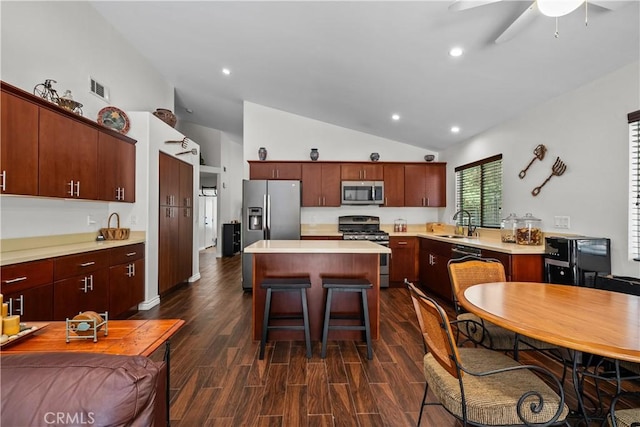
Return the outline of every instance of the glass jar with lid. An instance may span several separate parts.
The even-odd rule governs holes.
[[[516,235],[518,223],[519,219],[515,213],[512,213],[507,217],[501,220],[501,241],[504,243],[516,243]]]
[[[516,243],[522,245],[542,245],[544,242],[540,219],[533,217],[532,213],[527,213],[525,216],[519,219],[516,232]]]

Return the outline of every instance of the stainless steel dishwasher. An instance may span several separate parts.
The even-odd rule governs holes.
[[[451,259],[459,259],[467,256],[471,256],[479,258],[482,257],[482,249],[459,244],[453,244],[451,251]]]

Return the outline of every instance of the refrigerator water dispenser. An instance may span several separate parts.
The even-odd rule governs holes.
[[[247,210],[247,216],[248,214],[247,223],[250,230],[262,230],[263,226],[262,222],[263,214],[261,207],[249,207]]]

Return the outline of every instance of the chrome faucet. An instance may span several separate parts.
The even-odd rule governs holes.
[[[457,211],[454,215],[452,219],[457,222],[458,217],[461,213],[463,215],[466,213],[468,217],[468,228],[467,235],[468,237],[472,237],[476,229],[476,226],[472,225],[470,213],[466,210],[462,209],[462,210]],[[464,221],[462,217],[462,222],[464,226]]]

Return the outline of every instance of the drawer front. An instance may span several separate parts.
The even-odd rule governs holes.
[[[130,245],[110,249],[110,266],[122,264],[134,261],[143,258],[145,253],[145,247],[144,243],[138,243],[140,244]]]
[[[43,284],[52,283],[53,279],[53,259],[42,260],[17,264],[2,266],[0,272],[2,292],[5,293],[16,292]]]
[[[58,280],[88,273],[96,271],[109,266],[109,250],[99,250],[61,257],[54,259],[54,280]]]
[[[390,239],[390,246],[392,249],[397,248],[405,248],[414,249],[417,242],[417,238],[411,237],[404,238],[392,236]]]

